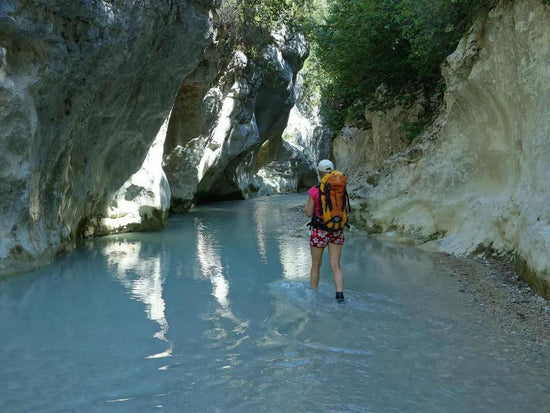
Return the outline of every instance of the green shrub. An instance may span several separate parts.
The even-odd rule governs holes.
[[[218,11],[219,17],[219,26],[223,31],[222,42],[233,47],[241,47],[246,51],[258,49],[269,42],[271,32],[282,24],[295,29],[299,22],[304,20],[304,9],[306,5],[306,0],[224,0]]]
[[[402,123],[400,129],[406,133],[404,139],[409,142],[413,140],[420,135],[433,119],[429,118],[415,121],[407,121]]]
[[[316,55],[325,77],[330,79],[323,89],[323,112],[331,122],[333,128],[339,128],[346,117],[345,111],[359,102],[375,110],[383,110],[408,100],[413,92],[423,89],[427,97],[433,94],[441,84],[440,66],[447,55],[451,53],[462,36],[477,16],[488,11],[497,0],[332,0],[325,20],[307,31],[313,43],[312,54]]]

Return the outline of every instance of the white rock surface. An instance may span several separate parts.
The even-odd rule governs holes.
[[[140,169],[130,177],[114,195],[104,218],[101,218],[99,223],[94,230],[96,235],[122,232],[152,230],[164,228],[169,213],[171,192],[168,181],[162,168],[163,148],[169,121],[169,116],[161,127]]]
[[[258,195],[269,195],[279,193],[295,192],[300,189],[316,185],[318,181],[316,166],[319,160],[330,156],[330,138],[331,132],[323,126],[318,110],[319,106],[309,107],[306,103],[303,94],[303,79],[300,71],[297,77],[295,91],[297,96],[296,103],[291,109],[286,127],[281,136],[265,143],[259,154],[257,177],[260,183]]]
[[[432,245],[456,255],[472,254],[481,249],[516,255],[524,275],[541,294],[550,296],[550,158],[550,40],[550,8],[537,0],[527,0],[520,2],[503,2],[482,22],[478,22],[449,58],[444,73],[447,84],[444,112],[431,133],[438,135],[435,141],[428,140],[387,160],[375,180],[364,171],[353,180],[357,204],[364,204],[356,218],[363,219],[372,231],[395,232],[424,242],[433,238]],[[359,147],[364,144],[359,138]]]

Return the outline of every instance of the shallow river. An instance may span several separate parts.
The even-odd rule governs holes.
[[[43,270],[0,281],[0,412],[508,412],[550,412],[550,363],[544,354],[529,354],[511,333],[503,331],[461,293],[453,278],[441,275],[436,264],[422,252],[407,246],[373,240],[360,231],[347,231],[343,257],[346,303],[336,303],[327,256],[323,265],[321,285],[317,291],[309,290],[309,247],[303,212],[304,194],[207,205],[170,219],[168,229],[162,232],[112,236],[91,241]]]

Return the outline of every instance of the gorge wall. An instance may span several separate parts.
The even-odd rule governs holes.
[[[357,210],[355,219],[372,232],[391,234],[457,255],[465,255],[488,251],[515,259],[519,271],[540,294],[550,298],[550,172],[550,116],[547,109],[550,103],[550,8],[538,0],[502,2],[484,19],[477,22],[442,68],[447,86],[441,113],[431,129],[413,146],[404,148],[398,133],[393,135],[393,153],[381,153],[379,143],[390,138],[385,135],[386,125],[394,125],[397,117],[414,119],[416,108],[399,113],[375,114],[376,120],[369,129],[349,129],[336,140],[334,148],[338,165],[349,172]]]
[[[281,27],[252,59],[241,50],[220,50],[216,27],[218,0],[186,0],[127,2],[93,1],[76,3],[62,0],[6,0],[0,3],[0,276],[45,265],[83,237],[126,231],[159,229],[165,225],[169,209],[181,213],[197,202],[294,191],[316,183],[315,163],[329,154],[329,132],[323,127],[317,112],[301,103],[301,69],[309,50],[304,38]],[[514,258],[522,275],[544,296],[550,297],[550,205],[549,171],[550,119],[546,109],[550,101],[550,10],[538,0],[502,1],[486,18],[478,21],[442,67],[447,87],[439,115],[432,127],[410,146],[399,126],[405,121],[416,121],[425,102],[420,99],[412,107],[399,107],[385,113],[365,113],[367,127],[349,126],[334,140],[333,153],[337,166],[348,174],[354,205],[354,223],[374,232],[394,236],[461,256],[486,251]]]
[[[328,135],[316,119],[303,117],[296,102],[300,83],[298,74],[309,52],[305,38],[282,27],[255,47],[259,55],[253,59],[219,40],[225,35],[218,14],[221,0],[148,0],[137,2],[42,0],[6,0],[0,3],[0,276],[40,267],[75,245],[79,238],[122,232],[160,229],[165,226],[169,210],[183,212],[196,202],[218,199],[246,198],[250,195],[297,191],[298,186],[316,183],[315,160],[321,153],[328,154]],[[294,133],[284,133],[288,126]]]
[[[48,263],[59,253],[72,246],[78,237],[93,232],[113,202],[117,203],[117,192],[141,166],[161,126],[168,116],[181,82],[194,71],[202,60],[205,47],[211,43],[213,35],[212,10],[217,2],[204,0],[148,1],[134,2],[39,0],[3,0],[0,7],[0,275],[29,269]],[[146,215],[155,208],[141,211]]]
[[[224,199],[242,199],[252,195],[296,191],[301,181],[315,182],[314,161],[303,156],[303,148],[290,145],[282,136],[289,122],[290,113],[297,103],[298,74],[309,52],[308,44],[303,36],[283,28],[271,34],[271,41],[259,48],[259,58],[252,59],[241,50],[221,51],[217,49],[209,50],[197,70],[182,83],[169,122],[164,155],[164,166],[172,193],[172,211],[183,212],[196,202]],[[306,137],[304,145],[309,147],[319,134],[311,131]],[[328,142],[329,135],[321,134]]]

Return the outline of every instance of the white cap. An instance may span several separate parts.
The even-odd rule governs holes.
[[[317,167],[318,171],[323,172],[330,172],[334,170],[334,166],[332,162],[330,160],[324,159],[320,161]]]

